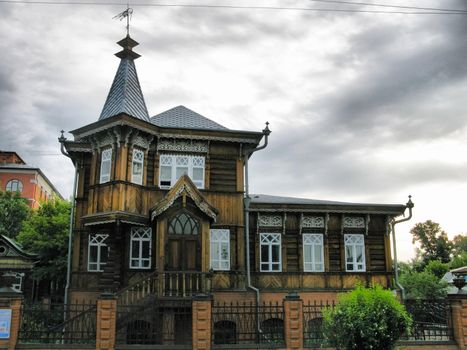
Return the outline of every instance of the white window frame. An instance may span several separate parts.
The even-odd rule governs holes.
[[[281,234],[279,233],[260,233],[260,272],[282,272],[282,257]],[[278,261],[273,261],[272,258],[273,247],[277,246],[279,247],[278,254]],[[263,262],[262,249],[265,245],[268,249],[268,260]]]
[[[303,270],[306,272],[324,272],[324,253],[323,234],[304,233],[302,234],[303,250]],[[316,254],[316,246],[320,250],[321,260],[318,260]],[[309,250],[311,261],[306,261],[306,251]]]
[[[200,189],[204,189],[205,177],[205,156],[181,155],[161,154],[159,161],[159,187],[163,189],[170,189],[182,174],[177,174],[177,169],[183,168],[187,168],[187,174],[199,190]],[[202,179],[194,179],[194,171],[201,169]],[[162,168],[169,169],[170,177],[168,176],[163,178],[162,173]]]
[[[103,150],[102,150],[101,154],[100,175],[100,179],[99,183],[103,183],[108,182],[110,181],[112,164],[112,148],[107,148]],[[104,171],[107,167],[104,167],[104,165],[107,165],[108,163],[108,172],[104,172]]]
[[[131,227],[130,249],[130,253],[129,268],[134,269],[151,269],[152,245],[152,232],[151,228],[147,227]],[[146,242],[149,246],[149,254],[147,257],[143,256],[143,246]],[[133,256],[133,248],[134,244],[138,246],[137,256]],[[149,263],[145,266],[144,262]],[[132,263],[136,263],[135,265]]]
[[[5,188],[7,190],[5,191],[16,192],[20,192],[20,194],[23,190],[23,185],[21,181],[17,179],[13,179],[9,181],[8,181]]]
[[[109,235],[100,233],[98,234],[90,234],[88,238],[88,272],[102,272],[103,268],[106,264],[106,262],[102,262],[102,248],[105,247],[107,248],[107,255],[109,252],[109,248],[105,242]],[[97,252],[97,257],[95,262],[90,262],[91,256],[91,248],[96,246]]]
[[[132,157],[132,169],[131,182],[135,184],[142,185],[143,181],[144,167],[144,151],[140,149],[136,148],[133,148]],[[135,172],[139,168],[141,172],[139,174]]]
[[[366,270],[365,245],[364,234],[344,234],[345,261],[345,270],[348,272],[365,272]],[[362,257],[362,261],[360,262],[357,261],[357,250],[361,249]],[[351,250],[349,255],[348,250]]]
[[[230,230],[226,229],[210,229],[210,268],[214,270],[225,271],[230,270]],[[217,251],[217,254],[214,253]]]

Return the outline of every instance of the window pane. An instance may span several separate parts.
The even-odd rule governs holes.
[[[346,248],[346,261],[349,262],[353,262],[352,246],[347,245]]]
[[[143,260],[143,262],[142,266],[147,268],[148,267],[150,266],[150,260]]]
[[[221,254],[221,259],[226,260],[229,258],[229,244],[227,243],[222,243]]]
[[[280,260],[280,246],[276,245],[273,245],[272,248],[272,261],[275,262],[279,262]]]
[[[363,261],[363,247],[361,246],[357,246],[355,247],[356,249],[356,260],[358,263],[362,263]]]
[[[150,256],[150,242],[148,241],[143,241],[142,244],[142,258],[149,258]]]
[[[173,169],[169,166],[161,166],[160,171],[160,179],[161,181],[166,180],[170,181],[171,179],[171,169]]]
[[[311,252],[311,247],[310,245],[306,245],[305,247],[304,245],[304,262],[309,263],[312,261]]]
[[[193,180],[196,181],[201,181],[203,180],[204,170],[205,169],[199,168],[194,168],[193,171]]]
[[[108,247],[106,246],[101,246],[101,264],[105,264],[107,262],[108,256]]]
[[[269,262],[269,246],[264,244],[262,244],[261,247],[261,262]]]
[[[139,242],[134,240],[131,245],[132,246],[131,257],[134,258],[139,258]]]
[[[98,247],[96,246],[90,246],[89,249],[89,262],[92,263],[96,263],[97,261],[97,253]]]
[[[322,246],[320,245],[315,245],[314,248],[314,256],[315,262],[321,262],[323,261],[322,254]]]
[[[353,271],[353,264],[348,264],[346,265],[347,267],[347,271]]]
[[[187,174],[188,174],[188,167],[177,167],[176,170],[176,179],[179,179],[182,175]]]

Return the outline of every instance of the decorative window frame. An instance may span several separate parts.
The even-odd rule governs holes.
[[[324,235],[315,233],[302,233],[303,257],[303,272],[324,272]],[[317,261],[315,254],[316,253],[315,248],[317,246],[319,247],[321,256],[321,260]],[[311,261],[305,261],[306,253],[306,249],[310,249]]]
[[[99,182],[100,184],[104,183],[109,182],[111,177],[112,163],[112,159],[113,149],[110,147],[102,150],[101,154],[100,171]],[[104,172],[104,170],[107,170],[108,168],[108,172]]]
[[[344,234],[345,264],[345,272],[366,272],[365,240],[364,234]],[[357,261],[358,250],[361,250],[362,261],[360,262]],[[349,249],[350,251],[350,257],[349,254]]]
[[[325,217],[323,216],[315,216],[303,215],[301,219],[301,228],[325,228]]]
[[[281,233],[277,233],[261,232],[260,235],[260,272],[282,272],[282,254]],[[262,250],[263,246],[266,246],[268,250],[268,260],[263,262],[263,257]],[[278,260],[273,262],[273,256],[272,252],[274,247],[278,247]],[[277,267],[276,269],[273,267]]]
[[[131,179],[131,182],[135,184],[142,185],[143,181],[144,171],[144,162],[145,154],[144,150],[137,148],[133,148],[132,155]],[[139,169],[139,172],[135,172],[138,171]]]
[[[283,217],[280,215],[266,214],[266,215],[258,213],[258,227],[282,227],[283,225]]]
[[[230,271],[230,229],[210,229],[210,269],[217,271]],[[214,253],[217,249],[217,254],[215,255]]]
[[[205,157],[203,156],[186,155],[164,154],[160,154],[159,163],[159,187],[162,189],[170,189],[183,174],[177,174],[177,169],[183,168],[187,169],[186,173],[194,183],[198,189],[205,189]],[[162,172],[163,166],[166,170],[170,168],[170,176],[162,176]],[[195,178],[195,175],[202,175],[199,177]]]
[[[109,235],[101,233],[95,234],[89,234],[88,239],[88,265],[87,267],[89,272],[102,272],[103,268],[106,264],[107,258],[103,263],[102,258],[102,253],[103,248],[107,248],[107,255],[109,252],[109,248],[105,242]],[[91,256],[91,250],[94,246],[97,251],[97,257],[95,262],[90,262]]]
[[[152,247],[152,232],[151,228],[147,227],[132,227],[130,232],[130,236],[129,269],[151,269]],[[148,243],[148,256],[143,256],[143,245]],[[137,256],[133,256],[133,251],[134,245],[138,245],[137,252]]]
[[[7,182],[6,187],[5,186],[6,191],[15,192],[20,192],[20,194],[23,190],[23,184],[20,180],[16,179],[12,179]]]

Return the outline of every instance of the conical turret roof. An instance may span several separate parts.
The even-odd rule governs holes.
[[[117,71],[108,95],[99,119],[102,120],[122,113],[150,122],[149,116],[139,82],[134,60],[141,56],[131,49],[139,44],[128,35],[117,43],[124,49],[115,55],[121,59],[121,61]]]

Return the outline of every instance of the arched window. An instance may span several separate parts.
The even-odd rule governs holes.
[[[214,327],[214,344],[236,344],[236,323],[232,321],[226,320],[215,322]]]
[[[181,213],[176,216],[172,219],[171,219],[169,223],[168,230],[169,235],[199,235],[199,222],[187,213]]]
[[[261,323],[261,328],[266,341],[269,342],[278,343],[283,342],[284,338],[284,323],[282,319],[276,318],[271,318],[266,320]]]
[[[22,192],[23,188],[23,185],[21,181],[15,179],[9,181],[6,186],[6,190],[8,191],[17,192],[15,191]]]

